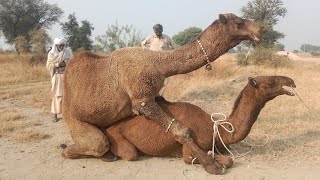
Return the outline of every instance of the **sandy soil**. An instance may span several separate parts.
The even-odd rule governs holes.
[[[138,161],[130,162],[120,160],[113,162],[103,162],[99,159],[91,158],[71,160],[62,158],[60,144],[65,144],[70,145],[72,141],[63,120],[56,123],[52,123],[50,114],[47,109],[51,101],[48,99],[47,107],[38,108],[26,105],[30,100],[31,96],[27,94],[18,97],[10,96],[10,91],[29,88],[37,89],[41,89],[45,92],[49,92],[50,85],[49,82],[36,82],[21,85],[0,87],[0,95],[2,99],[0,102],[0,109],[17,109],[23,116],[23,121],[34,124],[25,128],[20,135],[24,136],[23,132],[32,131],[44,134],[43,138],[37,139],[30,142],[18,142],[9,135],[0,137],[0,180],[15,179],[103,179],[213,179],[249,180],[284,179],[288,179],[315,180],[320,178],[320,154],[318,148],[310,142],[311,151],[306,155],[301,153],[297,158],[297,149],[290,147],[292,154],[286,154],[281,157],[266,159],[259,159],[251,157],[260,153],[260,151],[253,151],[247,155],[237,158],[233,167],[227,170],[226,174],[221,176],[214,176],[206,173],[202,167],[198,165],[186,165],[181,158],[171,158],[141,157]],[[248,152],[248,148],[244,145],[239,144],[237,153],[237,147],[234,147],[236,155],[241,155]],[[304,135],[312,141],[320,141],[317,139],[313,139],[312,136]],[[305,144],[299,144],[296,146],[305,146]],[[318,138],[320,132],[316,132]],[[265,152],[272,154],[273,152]]]

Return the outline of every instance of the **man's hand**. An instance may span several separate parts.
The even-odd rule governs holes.
[[[63,61],[59,63],[59,67],[65,67],[66,65],[67,64]]]

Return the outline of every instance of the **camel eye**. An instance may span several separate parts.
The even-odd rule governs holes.
[[[244,23],[242,22],[238,23],[237,24],[237,29],[241,29],[244,25]]]
[[[271,81],[273,82],[269,83],[269,86],[273,88],[274,87],[276,86],[276,82],[275,81]]]

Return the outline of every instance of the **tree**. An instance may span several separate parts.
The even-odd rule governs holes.
[[[93,26],[91,25],[89,21],[85,20],[81,21],[82,26],[79,26],[79,24],[75,15],[75,13],[68,15],[68,17],[69,21],[61,24],[63,33],[65,34],[68,41],[69,45],[73,51],[84,50],[91,50],[93,41],[89,38],[92,34],[92,30],[94,30]]]
[[[31,49],[33,53],[42,57],[46,57],[45,56],[47,53],[47,47],[51,42],[52,44],[52,40],[45,29],[41,28],[42,29],[36,29],[32,31],[29,33],[31,46],[32,46],[32,49]]]
[[[54,24],[60,20],[58,19],[62,16],[63,12],[57,5],[53,5],[48,3],[43,0],[0,0],[0,30],[5,38],[7,43],[14,44],[17,37],[22,35],[26,40],[28,44],[30,40],[29,32],[35,29],[46,28],[50,28]]]
[[[202,31],[202,29],[197,27],[190,27],[184,30],[185,31],[180,32],[176,35],[172,36],[174,37],[172,38],[175,43],[181,46],[182,46],[194,40]]]
[[[29,52],[29,49],[27,41],[25,37],[20,35],[17,38],[16,36],[15,43],[15,48],[18,54],[20,55],[20,53],[25,53]]]
[[[285,50],[285,46],[284,45],[280,43],[276,43],[275,46],[275,50],[278,51],[284,51]]]
[[[286,36],[282,33],[278,32],[273,29],[273,26],[276,25],[279,20],[279,17],[283,17],[287,14],[287,9],[283,7],[283,3],[282,0],[252,0],[254,1],[249,1],[247,5],[241,8],[241,12],[243,13],[243,17],[248,19],[252,19],[256,21],[257,22],[259,22],[262,28],[262,39],[261,46],[266,47],[273,47],[278,40],[285,37]]]
[[[131,25],[119,26],[117,22],[113,25],[108,25],[106,32],[104,35],[97,36],[96,39],[97,42],[96,49],[108,52],[111,52],[115,50],[120,48],[129,47],[140,46],[140,44],[143,40],[143,38],[141,34],[136,28]]]
[[[300,50],[304,52],[320,52],[320,46],[317,46],[309,44],[303,44],[300,46]]]

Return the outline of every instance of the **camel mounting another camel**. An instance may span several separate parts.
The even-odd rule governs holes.
[[[169,134],[165,133],[157,123],[142,116],[137,116],[124,119],[106,128],[105,132],[110,142],[110,149],[113,154],[125,160],[138,160],[138,150],[147,155],[154,156],[169,156],[182,155],[185,162],[190,164],[195,157],[188,147],[177,142]],[[294,94],[284,89],[283,86],[291,87],[295,87],[294,81],[288,77],[280,76],[262,76],[254,78],[249,78],[248,83],[241,92],[234,104],[233,110],[231,114],[225,122],[230,122],[234,128],[233,134],[230,134],[221,127],[218,128],[223,141],[227,146],[241,141],[248,135],[260,112],[266,103],[271,100],[280,95],[286,95],[293,96]],[[210,115],[197,106],[187,103],[180,102],[172,103],[166,101],[162,98],[156,98],[159,105],[169,114],[178,119],[191,130],[191,135],[200,148],[206,151],[212,150],[213,127],[213,123]],[[215,159],[221,164],[231,167],[234,161],[228,156],[215,155]],[[218,137],[216,139],[216,145],[220,153],[223,148],[223,145]]]
[[[243,40],[259,40],[261,35],[259,25],[252,21],[240,18],[233,14],[220,14],[219,19],[215,21],[198,36],[197,39],[190,43],[174,50],[162,52],[139,48],[125,48],[117,50],[104,57],[87,52],[80,53],[70,60],[66,68],[64,76],[63,117],[68,127],[75,144],[69,146],[63,151],[63,155],[67,158],[75,158],[88,155],[99,157],[109,150],[109,141],[100,128],[108,126],[124,118],[130,117],[135,114],[141,114],[148,118],[153,120],[159,124],[162,128],[171,134],[173,138],[190,149],[207,171],[212,174],[222,174],[224,170],[222,166],[208,155],[195,144],[190,133],[190,129],[186,127],[171,115],[165,112],[155,100],[155,99],[163,85],[165,78],[178,74],[188,73],[197,69],[213,61],[233,47],[239,44]]]

